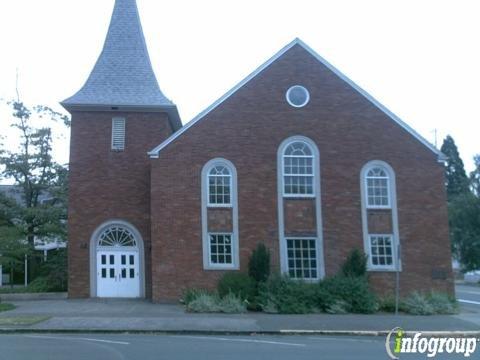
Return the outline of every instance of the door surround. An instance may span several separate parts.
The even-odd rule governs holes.
[[[145,255],[143,238],[137,228],[130,223],[126,221],[118,219],[112,219],[103,223],[95,229],[90,239],[89,254],[90,285],[90,297],[97,297],[97,250],[99,238],[103,231],[112,226],[119,225],[128,229],[134,236],[137,244],[139,264],[139,278],[140,298],[145,298]]]

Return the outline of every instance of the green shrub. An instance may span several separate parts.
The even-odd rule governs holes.
[[[257,283],[261,282],[265,282],[268,278],[270,274],[270,254],[267,249],[263,243],[259,243],[256,248],[252,253],[249,260],[248,269],[248,273],[250,277],[254,279]]]
[[[0,312],[13,310],[14,309],[16,308],[15,305],[8,303],[0,303]]]
[[[345,302],[345,309],[347,312],[358,313],[375,313],[378,309],[378,302],[374,293],[370,290],[368,282],[365,277],[355,277],[333,276],[335,277],[326,278],[318,284],[323,294],[330,294],[331,298],[328,300],[332,303],[339,300]],[[332,302],[331,299],[335,300]]]
[[[36,293],[54,291],[55,287],[55,285],[50,282],[48,277],[44,276],[41,276],[36,278],[27,286],[28,292]]]
[[[431,315],[435,313],[435,311],[428,298],[424,295],[418,292],[412,292],[409,296],[404,299],[402,303],[402,310],[409,314],[416,315]]]
[[[326,312],[330,314],[344,314],[348,312],[349,304],[342,300],[339,300],[337,299],[325,309],[325,313]]]
[[[395,298],[395,297],[391,295],[386,295],[388,296],[381,297],[379,300],[379,310],[385,312],[391,312],[391,313],[395,312],[396,303]]]
[[[349,277],[362,277],[366,275],[367,269],[367,256],[361,251],[357,249],[353,249],[346,260],[343,264],[341,270],[342,275]]]
[[[187,311],[192,312],[210,313],[213,312],[220,312],[221,308],[220,307],[220,299],[217,294],[200,293],[198,296],[187,304]]]
[[[187,311],[191,312],[208,313],[222,312],[227,313],[241,313],[246,312],[246,303],[239,298],[235,295],[231,293],[228,294],[222,298],[219,297],[217,293],[208,293],[203,291],[192,293],[195,295],[190,298],[191,300],[186,306]]]
[[[455,299],[450,298],[447,294],[436,292],[432,292],[428,295],[427,299],[430,304],[433,308],[435,314],[454,314],[458,312],[458,304]]]
[[[222,298],[221,297],[219,305],[220,307],[220,311],[226,313],[243,313],[247,311],[247,309],[246,302],[241,300],[241,299],[232,293],[228,294]]]
[[[223,298],[230,293],[232,293],[238,297],[243,300],[252,301],[255,299],[256,293],[256,288],[254,280],[244,273],[236,272],[226,272],[222,277],[219,282],[217,287],[219,295]]]
[[[190,304],[193,301],[203,294],[210,294],[207,290],[192,288],[190,289],[186,289],[183,293],[182,297],[180,300],[180,302],[186,305]]]
[[[260,283],[258,301],[263,310],[267,312],[276,312],[284,314],[302,314],[318,311],[316,296],[317,298],[317,288],[316,284],[311,284],[293,280],[285,276],[273,275],[264,283]]]

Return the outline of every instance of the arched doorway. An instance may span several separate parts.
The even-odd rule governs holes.
[[[143,256],[143,241],[138,231],[131,225],[123,221],[111,221],[100,226],[94,233],[91,240],[91,296],[112,298],[113,297],[134,298],[143,296],[144,290],[143,282],[144,276],[143,265],[144,261]]]

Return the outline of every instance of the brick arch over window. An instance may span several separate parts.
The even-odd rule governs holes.
[[[105,222],[98,226],[92,234],[90,241],[89,251],[90,259],[90,297],[97,297],[97,250],[116,246],[119,248],[125,247],[138,249],[139,257],[140,289],[140,297],[145,297],[145,263],[144,242],[142,236],[135,226],[126,221],[118,219],[113,219]]]
[[[278,218],[280,250],[280,265],[282,273],[288,274],[292,277],[307,280],[318,280],[324,277],[325,273],[321,203],[320,153],[315,143],[309,138],[302,136],[293,136],[284,140],[280,145],[277,152],[277,170]],[[284,208],[286,203],[293,200],[292,198],[314,202],[315,214],[315,232],[307,236],[297,236],[286,233]]]
[[[392,167],[384,161],[378,160],[373,160],[365,164],[360,173],[360,180],[362,211],[362,224],[365,253],[368,255],[368,271],[390,271],[401,270],[401,261],[398,257],[400,243],[399,234],[395,173]]]

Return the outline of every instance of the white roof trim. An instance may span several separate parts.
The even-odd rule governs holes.
[[[332,65],[301,40],[297,37],[273,56],[221,97],[191,120],[180,129],[148,153],[149,157],[156,158],[159,156],[159,152],[166,147],[199,121],[221,104],[247,83],[280,57],[295,45],[301,46],[320,62],[335,74],[363,96],[384,113],[438,156],[438,161],[445,161],[446,157],[444,154],[407,124],[383,105],[367,92]]]

